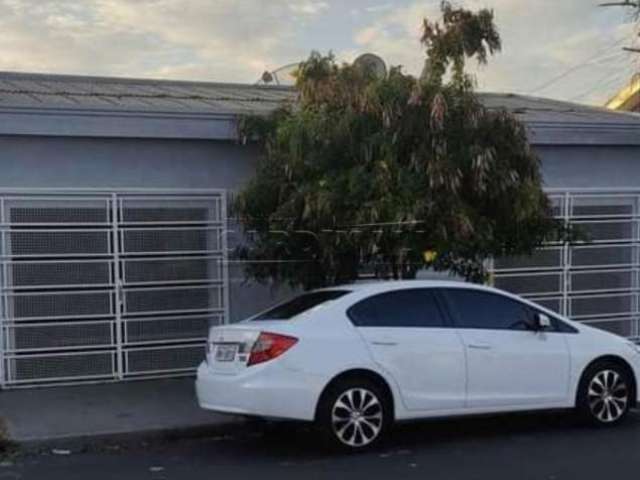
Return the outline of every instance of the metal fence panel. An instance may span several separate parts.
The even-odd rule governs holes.
[[[11,341],[4,345],[5,351],[11,353],[19,353],[23,351],[50,351],[58,349],[82,349],[92,347],[111,347],[115,345],[114,322],[109,320],[99,321],[53,322],[45,322],[18,324],[9,324],[5,325],[6,334],[5,338]]]
[[[497,258],[493,262],[492,272],[493,283],[498,287],[515,292],[569,317],[631,338],[639,338],[640,326],[640,279],[640,191],[591,190],[587,191],[566,191],[554,190],[549,192],[554,204],[555,215],[569,224],[576,225],[588,235],[588,241],[573,245],[551,245],[543,247],[528,257]]]
[[[228,315],[225,224],[226,220],[226,195],[224,191],[196,192],[90,192],[27,191],[16,193],[0,193],[0,387],[107,380],[184,374],[193,371],[200,361],[209,326],[226,322]]]
[[[204,358],[205,352],[205,348],[203,344],[194,344],[192,345],[178,345],[147,348],[127,349],[125,352],[127,373],[132,376],[138,376],[147,374],[172,373],[170,372],[180,373],[193,370],[195,364],[199,363]]]

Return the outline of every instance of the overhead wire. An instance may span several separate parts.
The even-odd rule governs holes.
[[[624,42],[627,38],[626,36],[620,39],[619,39],[612,44],[598,51],[586,59],[557,75],[528,91],[527,94],[531,94],[539,92],[546,89],[552,85],[565,78],[575,72],[598,61],[601,61],[611,57],[610,51]]]
[[[619,64],[621,59],[628,63],[629,52],[621,52],[625,55],[614,60],[615,65],[607,66],[607,72],[601,76],[588,88],[580,93],[569,98],[569,101],[576,101],[584,98],[600,89],[608,88],[616,84],[621,82],[632,74],[635,68],[634,66],[628,64],[624,68],[620,69],[617,64]],[[610,71],[613,67],[617,70],[613,73]],[[601,67],[605,65],[599,64],[597,65]]]
[[[622,71],[616,73],[612,76],[609,72],[606,76],[600,78],[595,84],[586,90],[579,94],[571,97],[567,100],[571,101],[575,101],[580,100],[597,91],[601,89],[605,89],[613,86],[617,84],[622,82],[627,79],[631,72],[628,68]]]

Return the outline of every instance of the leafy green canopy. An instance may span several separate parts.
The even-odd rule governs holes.
[[[485,277],[484,262],[490,256],[527,253],[562,230],[552,218],[550,204],[542,189],[539,161],[529,146],[523,125],[505,110],[487,110],[474,94],[474,81],[464,70],[469,58],[482,63],[501,46],[491,10],[472,12],[443,3],[441,22],[424,21],[422,44],[426,50],[425,70],[419,79],[405,74],[396,66],[382,79],[363,66],[336,63],[332,55],[313,54],[299,66],[296,76],[297,101],[267,117],[245,117],[240,131],[263,144],[264,152],[255,177],[237,197],[233,209],[250,235],[251,243],[239,253],[244,259],[264,261],[251,264],[250,274],[259,279],[269,278],[308,288],[353,281],[362,269],[372,265],[380,277],[409,278],[424,266],[451,270],[477,282]]]

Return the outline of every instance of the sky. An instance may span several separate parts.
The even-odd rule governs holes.
[[[422,18],[437,20],[440,0],[0,0],[0,70],[250,83],[254,83],[264,71],[302,60],[313,50],[334,52],[339,60],[352,61],[359,53],[370,52],[378,54],[390,65],[402,65],[407,73],[419,74],[425,58],[419,40]],[[494,10],[495,20],[502,37],[503,50],[482,67],[472,64],[480,90],[531,94],[585,103],[602,104],[627,82],[640,65],[640,54],[624,52],[621,47],[636,45],[637,29],[629,13],[622,8],[598,8],[599,0],[459,0],[453,3],[473,9],[489,8]]]

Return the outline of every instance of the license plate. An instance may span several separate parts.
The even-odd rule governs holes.
[[[229,362],[234,360],[236,356],[237,350],[238,349],[237,345],[219,345],[216,347],[215,358],[216,361],[225,362]]]

